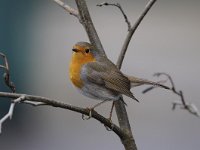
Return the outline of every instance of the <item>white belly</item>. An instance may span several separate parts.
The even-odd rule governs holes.
[[[94,84],[86,84],[88,85],[84,85],[80,90],[81,93],[86,96],[94,99],[103,100],[101,101],[105,100],[109,100],[112,101],[119,100],[121,96],[121,95],[115,92],[99,86]]]

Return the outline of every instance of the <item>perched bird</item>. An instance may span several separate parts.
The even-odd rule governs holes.
[[[115,101],[120,100],[122,95],[125,95],[137,101],[138,100],[133,94],[130,90],[132,86],[136,86],[144,84],[148,84],[162,87],[167,89],[169,88],[158,83],[130,76],[124,74],[118,69],[116,65],[111,62],[107,57],[103,55],[97,50],[96,50],[94,46],[89,43],[85,42],[79,42],[74,45],[72,49],[73,53],[72,54],[72,58],[70,64],[69,73],[70,79],[74,86],[84,95],[91,98],[101,100],[101,102],[97,104],[90,108],[89,107],[90,111],[101,104],[107,101]]]

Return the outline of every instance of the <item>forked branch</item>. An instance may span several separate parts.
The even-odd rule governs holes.
[[[11,80],[10,77],[10,73],[8,61],[6,56],[2,53],[0,53],[0,55],[3,59],[4,64],[2,65],[0,65],[0,69],[1,68],[5,70],[4,76],[3,74],[5,84],[9,87],[12,92],[15,93],[16,89],[14,84]],[[17,100],[13,102],[10,105],[8,113],[4,115],[5,116],[1,118],[0,121],[0,134],[2,130],[2,125],[7,119],[11,119],[13,115],[15,104]]]
[[[16,90],[14,83],[10,80],[10,73],[8,61],[6,56],[2,53],[0,53],[0,55],[3,59],[4,64],[2,65],[0,65],[0,69],[1,68],[5,70],[4,76],[3,74],[5,84],[9,87],[12,92],[14,93]]]
[[[118,8],[121,12],[124,18],[126,23],[127,23],[128,29],[129,32],[131,28],[131,24],[128,18],[120,4],[121,3],[112,3],[104,2],[96,5],[100,7],[105,6],[113,6]]]
[[[172,102],[172,110],[175,110],[176,106],[181,106],[179,107],[186,110],[193,115],[196,115],[194,116],[200,117],[200,114],[198,108],[194,105],[196,104],[186,102],[182,91],[181,90],[177,90],[175,86],[174,82],[172,78],[169,74],[165,73],[156,73],[153,75],[159,77],[163,75],[164,76],[166,76],[169,81],[171,85],[171,90],[172,92],[180,97],[181,101],[176,101]],[[146,93],[155,88],[156,87],[151,86],[150,87],[144,90],[143,93]]]
[[[5,98],[17,99],[13,101],[15,102],[13,103],[22,103],[29,104],[35,106],[44,106],[42,105],[56,107],[64,109],[67,109],[76,112],[86,115],[89,115],[89,111],[90,112],[87,108],[83,108],[79,107],[64,103],[60,102],[56,100],[51,99],[43,97],[30,95],[14,93],[0,92],[0,97],[7,97]],[[103,124],[107,127],[114,131],[119,137],[123,139],[124,138],[128,136],[128,135],[121,130],[118,126],[110,122],[110,120],[97,113],[97,112],[93,110],[92,113],[92,117],[94,118]]]
[[[121,68],[126,52],[129,44],[132,38],[132,37],[136,30],[139,25],[145,16],[151,8],[156,1],[157,0],[150,0],[147,4],[144,10],[138,18],[135,23],[131,28],[127,35],[121,50],[121,52],[118,58],[117,62],[117,66],[120,68]]]

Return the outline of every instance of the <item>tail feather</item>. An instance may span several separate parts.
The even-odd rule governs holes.
[[[166,89],[170,89],[170,88],[157,82],[150,81],[145,79],[137,78],[138,77],[128,76],[126,74],[126,77],[130,80],[131,84],[131,87],[134,87],[144,85],[151,85],[160,87]]]
[[[131,98],[137,101],[138,102],[140,101],[132,94]]]

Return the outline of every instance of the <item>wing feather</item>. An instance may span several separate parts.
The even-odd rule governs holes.
[[[84,68],[87,68],[87,73],[85,73],[87,80],[90,82],[103,86],[108,89],[113,91],[118,92],[134,99],[138,101],[133,95],[131,91],[130,92],[131,85],[129,79],[121,73],[121,71],[111,62],[107,62],[110,64],[105,65],[101,65],[106,63],[92,62],[85,65]]]

